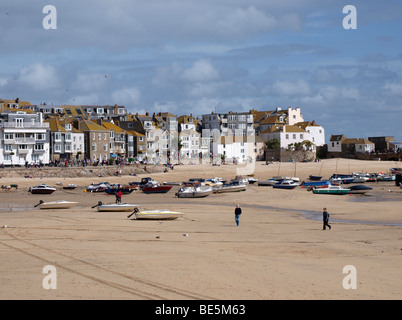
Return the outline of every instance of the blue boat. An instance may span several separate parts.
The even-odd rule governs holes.
[[[320,186],[329,185],[331,184],[329,180],[324,180],[320,181],[307,181],[309,182],[303,181],[300,186],[303,188],[310,188]]]

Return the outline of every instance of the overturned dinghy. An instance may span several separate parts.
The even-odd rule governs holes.
[[[119,203],[107,204],[103,204],[100,200],[97,205],[96,205],[91,208],[98,208],[96,209],[100,212],[127,212],[132,211],[137,207],[141,205],[136,204]]]
[[[128,215],[127,218],[131,218],[134,214],[134,219],[139,220],[173,220],[184,215],[183,213],[164,209],[159,210],[141,211],[137,208],[135,208],[132,214]]]
[[[78,202],[74,202],[62,200],[58,201],[48,202],[43,202],[41,199],[40,201],[37,205],[33,206],[35,207],[39,206],[41,210],[42,209],[68,209],[78,204]]]

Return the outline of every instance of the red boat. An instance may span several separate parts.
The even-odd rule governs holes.
[[[174,186],[170,185],[161,185],[157,183],[154,181],[152,181],[144,186],[142,189],[143,192],[148,194],[151,193],[166,193]]]

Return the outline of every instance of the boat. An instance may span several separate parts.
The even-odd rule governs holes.
[[[145,177],[140,180],[142,181],[133,181],[129,182],[129,185],[132,186],[138,186],[140,190],[141,189],[146,185],[151,182],[155,182],[154,181],[151,177]]]
[[[288,179],[285,179],[278,182],[272,186],[273,188],[284,189],[293,189],[299,186],[300,185],[296,182],[292,180]]]
[[[258,186],[272,186],[274,184],[278,183],[278,180],[273,179],[270,179],[266,180],[258,180]]]
[[[322,178],[322,176],[319,176],[309,175],[309,180],[314,181],[320,181]]]
[[[96,205],[91,208],[98,208],[96,209],[100,212],[129,212],[135,210],[133,209],[137,207],[140,205],[136,204],[121,203],[103,204],[100,200],[97,205]]]
[[[171,185],[161,185],[155,181],[150,181],[152,182],[147,183],[142,189],[143,192],[147,194],[154,193],[166,193],[170,191],[173,186]]]
[[[214,177],[216,178],[212,178],[205,181],[205,184],[212,186],[220,186],[227,182],[226,181],[219,177]]]
[[[68,190],[73,190],[77,188],[77,185],[73,184],[70,184],[66,186],[63,186],[63,189]]]
[[[313,188],[312,192],[315,194],[330,194],[339,195],[350,194],[350,189],[348,188],[343,188],[342,186],[338,185],[328,185],[328,186],[320,188]]]
[[[104,192],[109,185],[111,185],[107,182],[99,182],[101,183],[95,184],[93,183],[86,188],[86,191],[89,192]]]
[[[303,181],[300,185],[300,187],[305,188],[322,187],[330,184],[332,183],[328,180],[322,180],[320,181]]]
[[[40,184],[40,185],[32,187],[30,187],[28,191],[33,194],[50,194],[57,190],[56,189],[45,184]]]
[[[300,178],[299,177],[285,176],[275,176],[271,179],[274,179],[278,181],[289,180],[293,180],[295,182],[299,182],[300,180]]]
[[[114,195],[117,193],[115,192],[121,191],[123,195],[124,194],[129,194],[138,189],[140,187],[136,186],[125,185],[115,184],[111,184],[113,185],[109,185],[104,191],[108,194],[110,195]]]
[[[164,209],[159,210],[141,211],[137,208],[135,208],[133,212],[133,213],[126,217],[128,217],[129,218],[134,215],[134,219],[139,220],[173,220],[184,215],[183,213]]]
[[[213,192],[216,193],[236,192],[242,191],[246,191],[247,187],[247,185],[246,184],[242,182],[237,180],[234,180],[229,183],[226,183],[220,186],[217,186],[213,187]]]
[[[356,186],[352,186],[348,189],[350,189],[350,194],[364,194],[373,189],[373,188],[363,185],[354,185]]]
[[[254,184],[254,183],[258,182],[258,179],[257,179],[253,177],[249,177],[248,179],[248,183],[250,184]]]
[[[176,194],[175,195],[179,198],[200,198],[205,197],[209,195],[213,192],[213,188],[211,186],[201,185],[195,185],[193,186],[188,186],[180,188]]]
[[[166,185],[176,185],[180,186],[184,183],[180,182],[164,182],[161,184]]]
[[[42,209],[68,209],[78,204],[78,202],[74,202],[63,200],[56,201],[50,202],[43,202],[41,199],[38,204],[33,207],[35,207],[39,206],[41,210]]]
[[[377,181],[395,181],[395,175],[389,174],[379,174],[377,177]]]
[[[354,179],[353,175],[341,174],[334,174],[328,179],[332,182],[337,183],[349,184],[353,182],[355,178]]]

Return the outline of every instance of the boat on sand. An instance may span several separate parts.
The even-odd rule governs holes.
[[[27,191],[33,194],[50,194],[57,190],[56,189],[56,188],[51,187],[45,184],[40,184],[40,185],[28,188],[30,189]]]
[[[141,211],[137,208],[134,208],[134,212],[126,217],[129,218],[134,215],[134,219],[137,220],[173,220],[184,215],[183,213],[164,209],[157,210]]]
[[[50,202],[43,202],[41,199],[38,204],[33,207],[35,207],[39,206],[41,210],[42,209],[68,209],[78,204],[78,202],[74,202],[63,200],[56,201]]]
[[[317,188],[315,186],[312,191],[315,194],[326,194],[341,195],[350,194],[350,189],[348,188],[343,188],[342,186],[338,185],[330,185],[326,186]]]
[[[193,186],[187,186],[180,188],[176,194],[177,198],[200,198],[205,197],[209,195],[213,192],[213,188],[210,186],[195,185]]]
[[[98,208],[96,209],[100,212],[126,212],[133,211],[135,208],[141,206],[137,204],[120,203],[104,204],[100,201],[99,201],[97,205],[96,205],[91,208]]]

